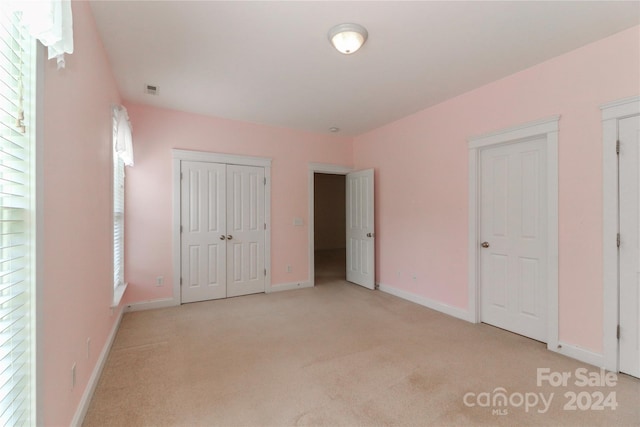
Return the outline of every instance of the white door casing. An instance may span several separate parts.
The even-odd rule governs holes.
[[[532,140],[512,143],[483,149],[480,154],[480,239],[483,243],[480,253],[480,287],[481,321],[544,342],[547,336],[546,297],[546,199],[545,141],[543,137]]]
[[[625,312],[634,304],[630,301],[623,301],[624,293],[620,288],[634,282],[622,278],[622,273],[627,277],[633,274],[636,263],[628,249],[633,247],[632,241],[637,238],[621,228],[630,222],[625,220],[625,225],[620,223],[621,217],[630,218],[629,213],[623,213],[619,194],[632,192],[629,187],[638,184],[626,177],[628,173],[618,170],[618,158],[616,146],[619,136],[621,122],[630,117],[640,115],[640,96],[634,96],[607,103],[601,106],[602,118],[603,198],[603,298],[604,302],[603,335],[604,352],[602,365],[607,369],[616,372],[620,371],[626,357],[621,355],[621,343],[618,339],[618,327],[620,327],[620,335],[626,335],[623,326],[620,322],[633,317]],[[621,167],[625,166],[635,156],[625,156],[624,153],[629,153],[629,145],[620,139]],[[617,243],[617,234],[620,233],[620,254]],[[627,181],[618,188],[618,179]],[[625,197],[624,205],[629,204],[628,197]],[[622,130],[626,134],[629,130]]]
[[[469,168],[469,200],[468,281],[468,319],[473,322],[480,322],[482,314],[481,299],[481,271],[480,264],[482,247],[480,218],[481,204],[480,184],[481,178],[480,155],[483,150],[492,147],[540,138],[544,139],[545,187],[544,196],[546,196],[544,214],[546,221],[545,253],[546,275],[546,336],[547,348],[553,351],[565,352],[558,340],[558,143],[558,134],[559,116],[554,116],[549,118],[535,121],[471,138],[468,140]]]
[[[619,260],[619,291],[620,295],[619,314],[620,333],[619,338],[619,371],[640,378],[640,171],[640,115],[620,119],[618,123],[619,157],[619,231],[620,235]]]
[[[264,251],[264,231],[266,227],[264,220],[264,167],[227,165],[227,172],[227,260],[227,293],[228,297],[264,292],[265,288]]]
[[[375,289],[375,245],[374,222],[374,169],[369,169],[346,174],[346,229],[347,249],[346,255],[347,269],[347,280],[370,289]]]
[[[224,164],[198,162],[183,162],[182,169],[181,209],[182,223],[182,289],[181,300],[185,303],[226,297],[226,240],[220,240],[226,234],[225,192],[226,168]]]

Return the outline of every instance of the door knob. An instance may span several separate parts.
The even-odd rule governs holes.
[[[368,232],[366,236],[368,237],[372,237],[372,233],[369,232],[369,234]]]
[[[232,235],[228,235],[225,237],[229,240],[230,240],[234,237]]]
[[[227,238],[223,235],[222,235],[218,238],[221,240],[225,240]]]
[[[485,241],[486,242],[484,242],[480,245],[484,248],[489,248],[490,246],[490,244],[489,243]]]

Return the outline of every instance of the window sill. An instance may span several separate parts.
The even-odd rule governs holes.
[[[121,300],[126,290],[128,283],[124,283],[124,284],[117,286],[113,291],[113,300],[111,306],[111,308],[115,308],[119,306]]]

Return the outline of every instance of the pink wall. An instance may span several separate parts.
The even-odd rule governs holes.
[[[118,314],[110,311],[112,279],[111,105],[119,102],[119,96],[102,43],[97,33],[88,2],[73,2],[75,53],[66,56],[66,69],[58,71],[54,61],[47,61],[45,69],[44,112],[44,255],[41,316],[43,331],[38,350],[43,358],[42,395],[43,425],[55,426],[69,425],[78,407],[82,395]],[[71,366],[76,362],[76,387],[71,387]],[[87,338],[91,339],[91,356],[87,358]]]
[[[600,103],[640,93],[639,26],[496,82],[351,140],[331,135],[318,135],[135,105],[128,106],[134,129],[136,167],[127,170],[126,276],[130,286],[125,299],[134,302],[171,296],[171,148],[272,157],[272,283],[277,284],[308,280],[307,163],[322,162],[376,168],[376,194],[378,249],[377,281],[464,309],[467,302],[467,137],[560,113],[560,339],[598,352],[602,351],[602,189]],[[42,315],[43,332],[39,350],[43,355],[42,389],[44,425],[69,425],[120,308],[111,313],[111,107],[120,98],[87,2],[73,2],[75,53],[67,57],[67,69],[58,72],[53,61],[46,64],[44,104],[44,208],[45,216]],[[71,365],[77,363],[77,386],[71,390]],[[305,218],[305,227],[293,227],[293,217]],[[155,277],[163,274],[165,287],[155,287]],[[92,338],[92,353],[86,358],[86,338]],[[293,266],[292,273],[286,273],[285,265]]]
[[[308,162],[317,162],[350,165],[352,161],[351,139],[330,135],[322,135],[210,117],[138,105],[127,105],[133,128],[135,165],[126,171],[126,279],[129,285],[125,298],[129,303],[172,297],[172,148],[211,152],[267,157],[272,158],[272,245],[272,285],[308,281]],[[304,218],[304,227],[293,226],[294,217]],[[164,287],[156,287],[156,276],[165,276]],[[292,265],[292,273],[286,273],[286,265]]]
[[[376,205],[378,246],[376,275],[379,282],[460,308],[467,308],[468,159],[467,138],[560,113],[559,152],[559,282],[560,340],[601,353],[603,320],[602,251],[602,172],[600,103],[640,94],[640,26],[622,32],[407,117],[354,139],[354,160],[356,168],[376,168]]]

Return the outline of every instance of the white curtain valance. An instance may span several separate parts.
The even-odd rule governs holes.
[[[15,1],[11,2],[11,6],[17,11],[22,12],[21,22],[32,37],[37,38],[44,46],[48,47],[48,59],[56,58],[58,69],[65,67],[64,53],[73,53],[73,27],[71,3],[70,0],[33,0],[31,1]]]
[[[122,106],[118,106],[114,108],[116,128],[114,135],[116,139],[115,144],[115,149],[118,155],[123,161],[126,166],[133,166],[134,162],[133,156],[132,137],[132,128],[126,108]]]

